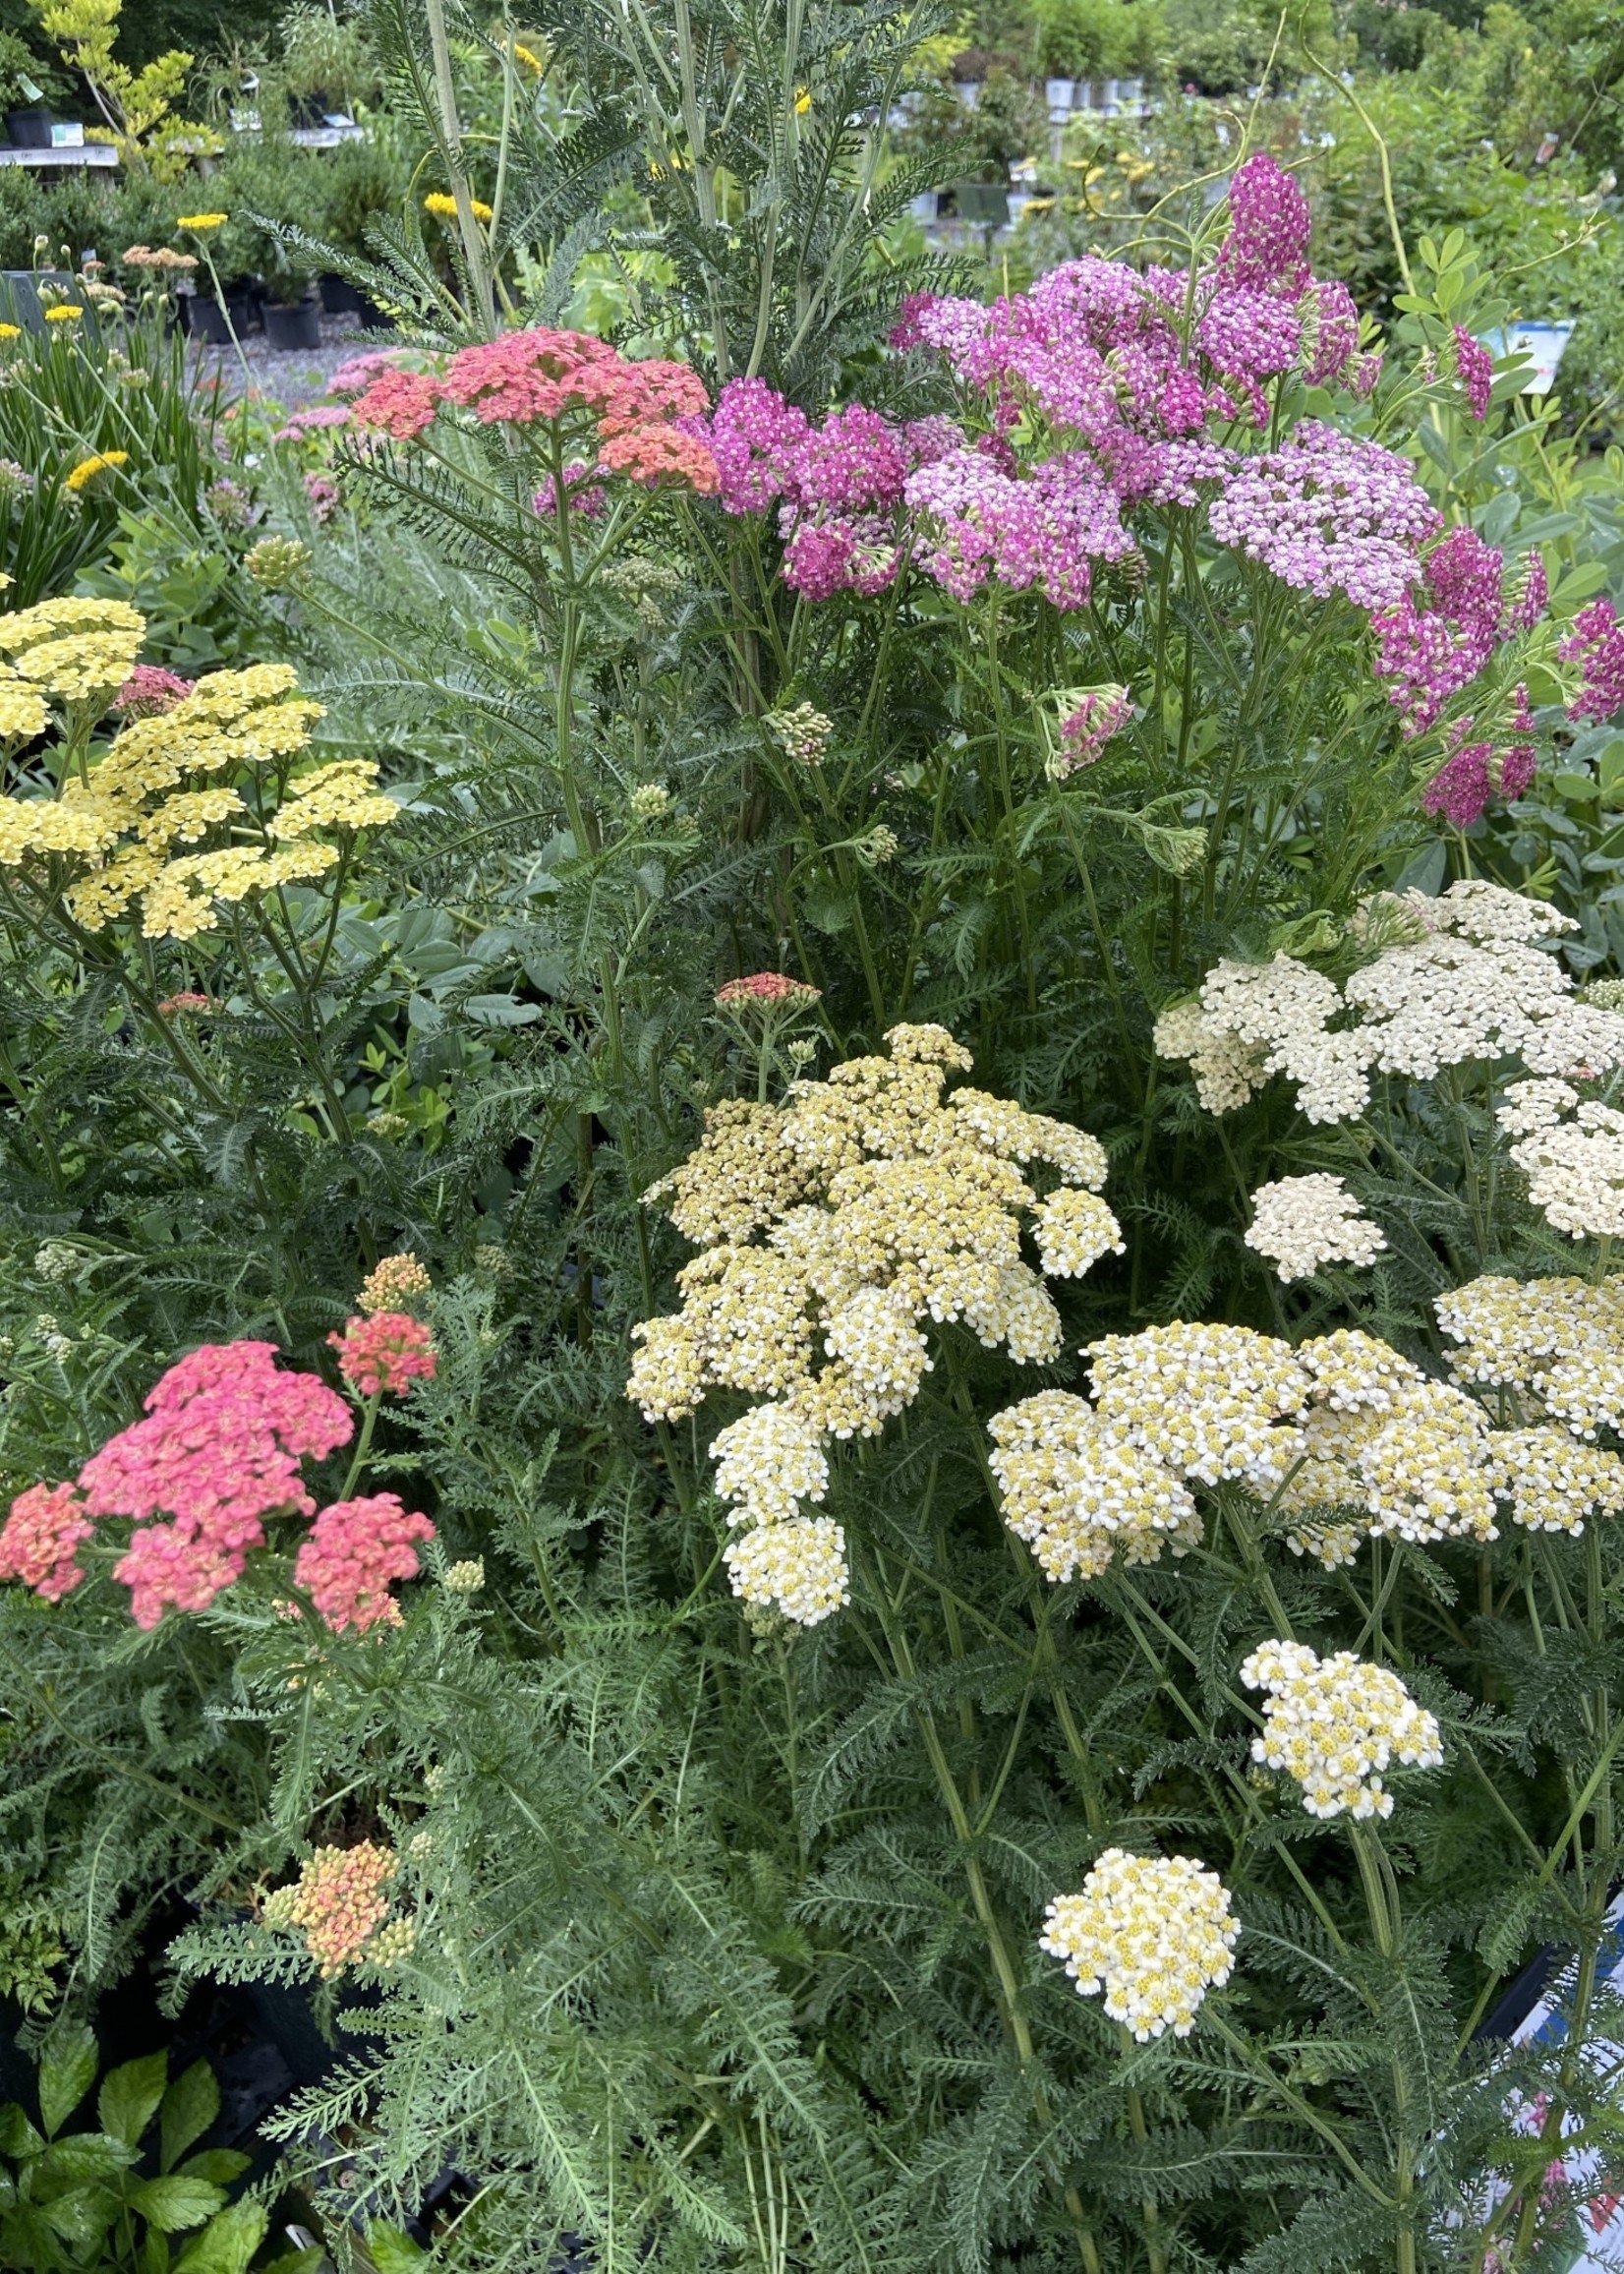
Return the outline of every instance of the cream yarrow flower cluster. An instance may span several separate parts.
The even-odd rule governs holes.
[[[1443,1758],[1436,1718],[1416,1704],[1397,1676],[1345,1651],[1323,1661],[1306,1645],[1272,1640],[1250,1654],[1239,1671],[1244,1686],[1266,1692],[1263,1731],[1252,1741],[1252,1759],[1293,1778],[1301,1787],[1305,1811],[1325,1820],[1347,1812],[1358,1819],[1391,1815],[1394,1803],[1380,1779],[1392,1761],[1419,1768],[1438,1767]]]
[[[1624,1232],[1624,1112],[1596,1100],[1583,1100],[1566,1080],[1537,1079],[1510,1085],[1496,1114],[1497,1126],[1511,1137],[1510,1156],[1527,1177],[1530,1198],[1553,1227],[1579,1241],[1588,1237],[1611,1238]]]
[[[1089,1871],[1080,1894],[1057,1896],[1048,1906],[1040,1948],[1061,1959],[1081,1995],[1104,1994],[1105,2012],[1143,2043],[1172,2030],[1177,2037],[1188,2037],[1206,1993],[1229,1980],[1239,1928],[1221,1878],[1189,1857],[1145,1857],[1115,1848],[1105,1850]]]
[[[1364,1215],[1339,1176],[1311,1173],[1260,1185],[1251,1195],[1253,1222],[1245,1235],[1245,1244],[1276,1264],[1279,1278],[1287,1284],[1304,1278],[1333,1261],[1364,1267],[1388,1247],[1384,1233]]]
[[[696,1150],[646,1195],[701,1252],[678,1274],[681,1310],[641,1323],[627,1391],[652,1421],[685,1419],[714,1387],[763,1400],[714,1439],[718,1492],[753,1530],[726,1550],[735,1592],[809,1623],[845,1600],[841,1528],[800,1514],[827,1491],[829,1441],[875,1436],[913,1401],[933,1365],[927,1327],[956,1322],[1019,1363],[1047,1363],[1062,1347],[1059,1312],[1022,1250],[1022,1226],[1031,1226],[1046,1270],[1075,1276],[1121,1242],[1115,1219],[1096,1193],[1107,1166],[1101,1146],[1085,1133],[966,1085],[948,1091],[949,1075],[969,1072],[970,1057],[942,1026],[909,1023],[889,1031],[886,1052],[838,1064],[826,1080],[795,1080],[782,1106],[732,1099],[710,1110]],[[773,1542],[754,1534],[792,1527],[795,1538]]]

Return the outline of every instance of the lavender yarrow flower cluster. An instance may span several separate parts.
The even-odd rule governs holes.
[[[918,557],[926,572],[961,601],[968,601],[988,577],[1015,591],[1036,586],[1060,609],[1078,608],[1089,599],[1093,559],[1120,560],[1134,551],[1132,536],[1122,525],[1119,500],[1086,455],[1072,451],[1041,462],[1026,481],[1004,473],[990,455],[964,447],[909,475],[904,494],[919,525]]]
[[[1300,298],[1311,280],[1308,253],[1312,214],[1301,185],[1267,152],[1257,152],[1237,170],[1229,189],[1230,229],[1218,258],[1219,273],[1236,285],[1293,299]]]
[[[1259,561],[1293,587],[1324,598],[1338,592],[1366,611],[1394,607],[1421,572],[1416,550],[1438,524],[1438,516],[1409,462],[1369,440],[1353,437],[1319,421],[1304,421],[1280,448],[1240,459],[1208,510],[1214,536]]]

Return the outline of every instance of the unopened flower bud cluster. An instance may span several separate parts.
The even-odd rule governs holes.
[[[1252,1759],[1291,1778],[1301,1786],[1305,1811],[1325,1820],[1346,1813],[1358,1819],[1391,1815],[1394,1801],[1380,1780],[1392,1761],[1419,1768],[1440,1766],[1443,1757],[1436,1718],[1416,1704],[1395,1674],[1344,1651],[1322,1661],[1307,1645],[1273,1640],[1250,1654],[1240,1668],[1244,1686],[1266,1692],[1263,1732],[1252,1741]]]
[[[1140,1856],[1114,1847],[1103,1852],[1086,1876],[1081,1894],[1058,1895],[1048,1906],[1040,1948],[1061,1959],[1081,1995],[1104,1995],[1105,2012],[1142,2043],[1171,2031],[1188,2037],[1206,1993],[1229,1980],[1239,1926],[1221,1879],[1190,1857]]]
[[[827,1080],[796,1079],[783,1107],[732,1099],[712,1109],[695,1152],[647,1195],[701,1251],[678,1274],[682,1309],[639,1325],[628,1392],[652,1421],[685,1419],[712,1388],[735,1389],[758,1402],[713,1439],[717,1488],[745,1532],[725,1551],[734,1590],[750,1604],[774,1603],[800,1623],[815,1623],[846,1599],[844,1541],[840,1525],[805,1514],[827,1494],[829,1441],[875,1436],[915,1399],[932,1366],[927,1326],[961,1321],[988,1348],[1002,1347],[1018,1363],[1049,1363],[1061,1351],[1061,1320],[1042,1279],[1022,1255],[1022,1225],[1030,1224],[1045,1271],[1074,1277],[1121,1244],[1116,1220],[1097,1195],[1107,1168],[1102,1147],[1086,1133],[967,1085],[948,1090],[949,1075],[969,1072],[970,1056],[939,1025],[899,1025],[886,1036],[887,1052],[836,1065]],[[1040,1167],[1053,1188],[1041,1197],[1031,1174]]]

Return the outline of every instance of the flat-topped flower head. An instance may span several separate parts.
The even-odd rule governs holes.
[[[406,1312],[377,1312],[368,1316],[351,1316],[342,1334],[330,1333],[326,1340],[338,1353],[339,1371],[363,1396],[405,1395],[414,1379],[434,1379],[437,1365],[431,1328]]]
[[[1228,1981],[1240,1928],[1221,1879],[1192,1858],[1141,1856],[1112,1847],[1104,1851],[1087,1874],[1081,1894],[1056,1896],[1048,1906],[1040,1948],[1063,1960],[1080,1995],[1103,1995],[1105,2012],[1143,2043],[1166,2033],[1188,2037],[1206,1993]]]
[[[1308,1396],[1308,1381],[1288,1344],[1242,1326],[1177,1321],[1133,1335],[1110,1336],[1088,1346],[1097,1410],[1104,1419],[1173,1471],[1210,1486],[1230,1478],[1267,1493],[1282,1482],[1302,1448],[1296,1421]]]
[[[0,1535],[0,1580],[17,1580],[50,1603],[56,1603],[82,1583],[87,1575],[77,1559],[80,1546],[94,1535],[94,1526],[85,1517],[83,1500],[74,1483],[53,1486],[36,1485],[15,1497]]]
[[[1305,1811],[1325,1820],[1346,1813],[1358,1819],[1391,1815],[1394,1801],[1380,1779],[1392,1761],[1417,1768],[1436,1768],[1443,1759],[1437,1720],[1415,1703],[1397,1676],[1345,1651],[1323,1661],[1306,1644],[1273,1641],[1250,1653],[1239,1671],[1244,1686],[1266,1692],[1263,1732],[1252,1741],[1252,1759],[1293,1778],[1301,1787]]]
[[[1164,1465],[1121,1429],[1103,1421],[1086,1399],[1054,1389],[1022,1401],[995,1416],[987,1427],[994,1442],[987,1463],[999,1487],[1005,1524],[1031,1548],[1047,1578],[1058,1584],[1100,1576],[1116,1559],[1130,1566],[1157,1561],[1166,1550],[1181,1556],[1203,1536],[1194,1501],[1176,1470]]]
[[[720,1497],[737,1503],[728,1516],[729,1524],[784,1522],[798,1517],[802,1500],[823,1501],[830,1476],[820,1431],[809,1422],[786,1405],[767,1404],[753,1408],[719,1433],[708,1450],[716,1463],[715,1487]]]
[[[790,1009],[806,1009],[821,998],[822,990],[810,983],[781,972],[761,971],[729,980],[717,990],[714,1000],[721,1009],[735,1013],[764,1012]]]
[[[1323,1173],[1282,1179],[1259,1187],[1252,1193],[1253,1221],[1244,1237],[1246,1245],[1275,1262],[1279,1279],[1288,1283],[1307,1277],[1328,1263],[1343,1262],[1360,1267],[1367,1266],[1388,1247],[1384,1233],[1364,1215],[1341,1178]]]
[[[381,1312],[401,1312],[432,1292],[432,1278],[414,1253],[407,1251],[382,1257],[362,1283],[357,1300],[360,1312],[369,1316]]]
[[[323,1979],[329,1979],[363,1958],[387,1917],[388,1903],[385,1891],[398,1873],[399,1860],[393,1850],[364,1840],[348,1848],[332,1845],[317,1848],[301,1868],[298,1881],[273,1892],[262,1905],[262,1916],[272,1927],[300,1929]]]
[[[1617,1514],[1624,1510],[1624,1463],[1618,1455],[1577,1438],[1560,1429],[1544,1426],[1492,1432],[1489,1441],[1491,1489],[1508,1504],[1513,1522],[1527,1530],[1582,1535],[1589,1513]]]
[[[733,1594],[750,1605],[776,1608],[796,1625],[816,1626],[850,1600],[843,1528],[826,1519],[798,1519],[758,1525],[734,1537],[724,1554]]]
[[[334,1503],[319,1513],[296,1554],[294,1576],[328,1625],[339,1631],[363,1632],[379,1624],[399,1625],[402,1612],[389,1591],[393,1581],[413,1578],[420,1568],[415,1543],[435,1538],[435,1527],[424,1514],[406,1511],[397,1494],[385,1492]]]

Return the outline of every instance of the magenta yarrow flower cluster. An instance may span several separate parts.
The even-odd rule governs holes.
[[[112,1575],[131,1590],[131,1611],[139,1627],[153,1628],[169,1608],[200,1611],[243,1575],[249,1552],[265,1545],[267,1517],[315,1515],[317,1504],[303,1479],[302,1462],[325,1459],[354,1435],[354,1415],[345,1401],[316,1375],[284,1370],[268,1342],[204,1345],[169,1368],[146,1398],[145,1418],[119,1432],[84,1465],[76,1481],[31,1487],[18,1496],[0,1533],[0,1579],[19,1580],[48,1601],[58,1601],[85,1581],[78,1554],[104,1519],[131,1518],[136,1527]],[[364,1628],[391,1615],[382,1601],[390,1579],[416,1573],[409,1542],[433,1537],[433,1526],[386,1494],[330,1507],[318,1517],[295,1564],[330,1624]],[[434,1369],[425,1327],[385,1314],[364,1324],[378,1330],[364,1352],[351,1349],[349,1372],[400,1389]]]
[[[910,295],[899,311],[892,346],[940,356],[966,397],[965,420],[894,421],[856,404],[815,423],[759,378],[728,382],[705,428],[725,509],[737,515],[777,511],[786,584],[811,600],[881,591],[909,562],[963,603],[987,586],[1039,592],[1064,611],[1087,604],[1099,567],[1135,556],[1131,510],[1144,504],[1205,509],[1213,533],[1305,593],[1342,596],[1365,611],[1394,610],[1421,576],[1421,552],[1439,520],[1407,459],[1318,421],[1305,421],[1265,452],[1240,446],[1247,429],[1267,421],[1272,383],[1294,371],[1309,384],[1364,393],[1375,380],[1377,360],[1361,352],[1359,315],[1344,285],[1314,278],[1308,261],[1309,211],[1300,185],[1265,153],[1239,168],[1230,188],[1230,231],[1216,258],[1192,273],[1090,257],[1066,263],[990,306],[956,296]],[[1480,368],[1458,346],[1457,376],[1476,390]]]
[[[1568,716],[1574,720],[1606,723],[1624,709],[1624,626],[1612,602],[1601,597],[1581,610],[1575,617],[1573,633],[1557,647],[1559,660],[1582,668],[1583,679],[1579,693],[1568,706]]]

